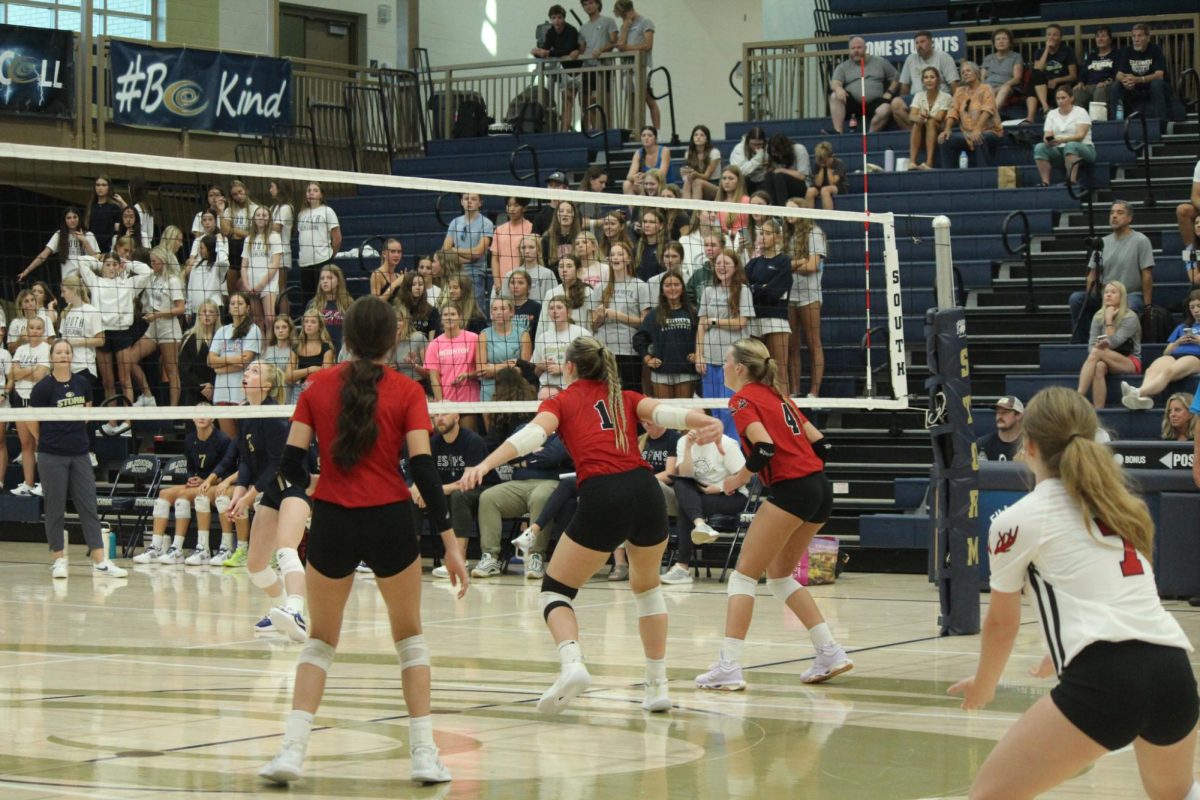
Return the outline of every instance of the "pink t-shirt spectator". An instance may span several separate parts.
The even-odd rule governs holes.
[[[481,398],[481,386],[479,380],[473,376],[458,379],[473,372],[476,368],[476,358],[478,335],[469,331],[462,331],[458,336],[451,338],[444,334],[436,337],[426,348],[425,361],[425,369],[437,371],[444,401],[478,402]]]
[[[523,218],[519,223],[507,222],[495,228],[490,250],[496,257],[498,272],[496,284],[498,288],[502,286],[508,275],[520,264],[519,247],[520,242],[523,237],[533,232],[532,222]]]

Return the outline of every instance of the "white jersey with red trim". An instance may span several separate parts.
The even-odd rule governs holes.
[[[1057,672],[1061,672],[1080,651],[1095,641],[1117,642],[1135,640],[1193,651],[1177,620],[1166,611],[1159,600],[1151,564],[1122,537],[1093,520],[1085,524],[1081,508],[1057,478],[1041,481],[1031,493],[1000,514],[991,525],[988,542],[991,568],[990,586],[995,592],[1019,592],[1027,586],[1032,604],[1036,607]]]

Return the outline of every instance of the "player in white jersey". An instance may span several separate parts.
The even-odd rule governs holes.
[[[1200,783],[1194,782],[1192,767],[1200,703],[1188,655],[1193,649],[1179,625],[1160,604],[1151,567],[1153,523],[1143,501],[1131,494],[1107,447],[1094,441],[1099,421],[1091,405],[1077,393],[1061,386],[1041,390],[1027,405],[1023,423],[1027,461],[1038,482],[1034,491],[997,517],[990,528],[991,594],[976,675],[952,686],[949,693],[963,696],[963,709],[979,709],[991,701],[1020,626],[1022,590],[1026,590],[1040,617],[1059,684],[1030,708],[997,745],[978,772],[970,797],[1014,799],[1036,796],[1073,777],[1104,754],[1133,744],[1144,787],[1150,797],[1200,800]]]

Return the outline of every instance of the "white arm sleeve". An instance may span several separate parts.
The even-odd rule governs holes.
[[[545,430],[538,424],[530,422],[510,436],[506,441],[514,447],[518,457],[523,457],[533,452],[543,446],[548,438]]]
[[[689,409],[659,403],[652,412],[652,420],[655,424],[669,429],[686,430],[687,426],[686,419]]]

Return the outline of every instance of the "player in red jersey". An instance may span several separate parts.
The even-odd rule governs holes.
[[[667,628],[666,605],[660,589],[659,570],[668,536],[666,505],[653,472],[641,456],[637,443],[637,419],[676,429],[689,429],[704,443],[720,440],[722,423],[700,411],[668,406],[633,391],[622,391],[615,355],[593,337],[578,337],[567,348],[562,372],[569,388],[543,402],[533,421],[516,432],[481,463],[464,471],[463,489],[471,489],[495,468],[540,448],[549,435],[557,431],[575,462],[579,489],[578,510],[557,546],[543,578],[540,597],[545,620],[557,645],[562,668],[555,684],[542,695],[537,708],[544,713],[557,713],[591,684],[578,642],[579,628],[572,604],[581,586],[593,576],[616,547],[626,541],[631,587],[637,604],[640,631],[647,662],[643,708],[650,711],[669,711],[665,657]]]
[[[778,363],[760,341],[743,338],[728,348],[725,363],[725,385],[735,393],[728,403],[747,458],[742,472],[725,480],[725,492],[734,492],[758,473],[766,494],[743,541],[738,562],[727,583],[728,603],[724,641],[716,665],[695,679],[698,688],[733,691],[746,688],[740,664],[743,646],[752,616],[758,579],[765,571],[770,592],[797,616],[807,629],[817,653],[813,665],[800,676],[804,683],[820,683],[853,668],[853,663],[835,640],[810,593],[794,579],[793,572],[802,554],[832,512],[832,490],[823,468],[830,444],[790,400],[779,371],[787,365]]]
[[[434,743],[430,713],[430,661],[420,621],[421,567],[408,490],[397,466],[406,445],[414,481],[426,501],[428,515],[443,539],[451,582],[458,585],[460,599],[467,589],[467,572],[452,529],[442,487],[430,452],[430,417],[424,393],[419,384],[387,367],[395,339],[396,317],[389,304],[372,295],[355,301],[345,315],[343,336],[352,361],[318,373],[298,401],[278,473],[293,486],[308,486],[305,456],[315,434],[322,474],[314,492],[306,578],[311,619],[308,639],[299,656],[293,698],[280,753],[258,774],[281,785],[299,779],[315,712],[320,704],[340,633],[343,613],[360,561],[371,567],[386,605],[402,674],[402,690],[410,718],[411,777],[419,783],[437,783],[451,780]]]

